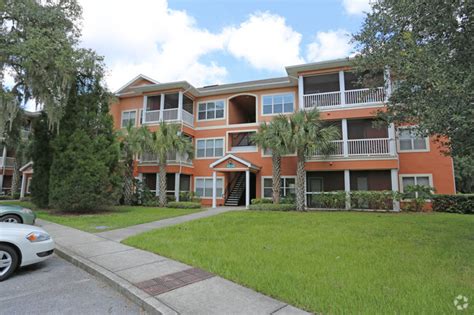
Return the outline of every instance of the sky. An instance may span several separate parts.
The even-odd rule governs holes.
[[[206,85],[228,83],[285,76],[285,66],[351,56],[355,51],[349,42],[351,34],[359,30],[364,18],[364,12],[370,10],[369,0],[178,0],[79,0],[83,8],[81,45],[95,50],[104,57],[108,70],[106,83],[113,92],[139,74],[143,74],[160,82],[185,80],[197,87]]]

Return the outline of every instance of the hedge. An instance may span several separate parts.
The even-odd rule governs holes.
[[[258,204],[251,204],[249,207],[250,210],[254,210],[271,211],[291,211],[295,210],[295,205],[291,204],[279,204],[265,203],[262,203]]]
[[[433,211],[440,212],[458,213],[467,214],[474,214],[474,194],[467,194],[463,195],[462,194],[458,195],[434,195],[432,198],[432,205]]]
[[[251,202],[252,205],[261,204],[271,204],[273,203],[271,199],[263,198],[254,198],[256,199],[252,199]]]
[[[201,208],[201,203],[199,202],[187,202],[189,201],[184,202],[180,202],[172,201],[173,202],[168,202],[167,207],[171,208],[175,208],[180,209],[178,208],[185,209],[197,209]]]

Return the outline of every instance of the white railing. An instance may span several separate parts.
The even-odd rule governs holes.
[[[334,92],[318,93],[304,95],[304,107],[308,109],[310,108],[317,107],[328,107],[337,106],[341,104],[341,93],[338,91]]]
[[[194,124],[194,118],[193,114],[190,113],[185,110],[183,110],[182,113],[182,118],[183,122],[187,124],[192,127]]]
[[[177,120],[178,118],[178,108],[172,108],[170,109],[164,109],[163,112],[163,119],[164,121],[168,121]]]
[[[152,110],[148,111],[149,110],[145,111],[145,122],[147,123],[158,122],[160,118],[160,110]]]
[[[0,157],[0,167],[11,168],[13,168],[15,165],[15,158],[11,157],[6,157],[4,163],[4,158],[2,157]]]
[[[167,155],[167,163],[174,164],[178,163],[179,164],[186,164],[191,165],[192,161],[187,154],[181,155],[180,155],[173,151],[169,151]],[[143,153],[140,159],[140,163],[147,163],[156,164],[158,163],[158,159],[157,155],[150,153]]]
[[[366,104],[382,103],[384,101],[385,93],[383,86],[372,89],[368,88],[352,90],[348,90],[343,93],[339,91],[321,93],[309,94],[304,95],[304,109],[310,109],[316,107],[324,109],[326,108],[341,107],[349,105],[351,106],[359,104],[363,105]]]
[[[330,154],[332,156],[343,156],[344,154],[344,149],[343,140],[336,140],[331,142],[333,142],[333,147]],[[313,156],[323,156],[321,150],[316,150],[314,154],[311,155]]]
[[[351,90],[345,91],[345,104],[363,104],[376,103],[380,103],[384,101],[384,87],[379,87],[374,89],[368,89],[370,88]]]
[[[348,140],[348,154],[351,155],[391,155],[390,148],[390,142],[388,138],[374,138],[372,139],[352,139]]]

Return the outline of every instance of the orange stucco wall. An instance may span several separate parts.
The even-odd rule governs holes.
[[[399,169],[399,175],[408,174],[431,174],[436,192],[451,194],[455,192],[452,162],[451,158],[440,153],[440,147],[431,139],[429,152],[421,152],[399,153],[398,156],[386,159],[329,159],[322,161],[309,161],[306,166],[307,171],[376,170],[382,170]],[[268,115],[262,115],[262,96],[267,94],[294,93],[295,110],[298,110],[298,87],[287,87],[287,88],[252,90],[248,94],[257,96],[257,122],[252,124],[236,125],[229,125],[228,121],[229,109],[229,99],[237,95],[246,93],[224,93],[208,96],[194,98],[194,129],[182,124],[182,131],[196,139],[204,138],[224,138],[224,154],[230,154],[229,133],[235,131],[246,131],[257,130],[260,123],[271,120],[274,116]],[[240,152],[232,154],[248,161],[260,168],[256,177],[256,196],[261,197],[261,176],[272,176],[272,168],[271,157],[263,156],[260,149],[256,152]],[[384,110],[383,106],[372,106],[363,108],[349,108],[321,112],[323,119],[332,120],[366,118],[375,117],[377,110]],[[208,166],[218,158],[195,158],[192,167],[169,165],[167,171],[172,173],[177,172],[192,175],[191,186],[194,190],[194,177],[211,177],[213,170]],[[225,104],[225,113],[223,119],[207,121],[197,121],[198,102],[210,100],[223,100]],[[121,113],[125,110],[137,109],[137,118],[143,105],[143,95],[120,97],[117,102],[111,106],[111,113],[114,118],[116,128],[120,128]],[[283,157],[282,166],[282,176],[294,176],[296,172],[296,156]],[[137,173],[158,173],[158,166],[141,166],[137,166]],[[344,68],[336,68],[332,69],[320,70],[311,73],[317,74],[337,71]],[[224,188],[227,183],[227,175],[220,172],[216,175],[224,177]],[[203,203],[209,205],[212,200],[203,198]],[[149,129],[156,130],[157,125],[151,125]],[[158,94],[163,91],[158,91],[147,95]],[[222,204],[224,200],[218,200],[218,204]]]

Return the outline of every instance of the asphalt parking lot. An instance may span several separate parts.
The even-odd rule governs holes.
[[[146,314],[143,310],[103,282],[84,271],[57,256],[53,257],[39,264],[26,267],[19,270],[9,279],[0,283],[0,314],[118,314]]]

